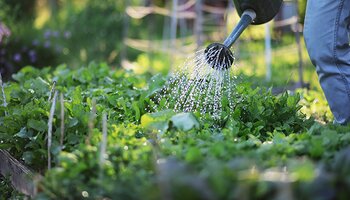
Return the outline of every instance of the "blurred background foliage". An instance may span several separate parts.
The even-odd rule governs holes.
[[[145,0],[123,1],[107,0],[102,2],[95,0],[77,0],[73,1],[67,0],[0,0],[0,21],[8,27],[11,31],[11,36],[2,41],[1,48],[4,51],[1,60],[3,67],[2,72],[5,78],[19,69],[26,65],[33,65],[37,67],[50,66],[55,66],[60,63],[67,63],[70,67],[79,66],[92,61],[105,62],[114,66],[120,66],[121,60],[120,52],[126,48],[123,42],[123,29],[128,28],[128,37],[137,38],[144,38],[148,39],[149,35],[148,27],[149,23],[145,23],[141,20],[125,20],[126,16],[125,10],[128,5],[141,5],[145,4]],[[163,24],[164,19],[160,16],[151,16],[154,29],[158,29],[151,34],[153,38],[161,38],[162,26],[155,26],[158,24]],[[31,48],[36,51],[37,62],[30,62],[21,58],[25,57],[22,47],[25,49]],[[137,57],[143,52],[128,48],[127,51],[129,60],[141,60],[145,56]],[[165,1],[153,1],[156,5],[164,6]]]
[[[79,66],[93,60],[99,62],[103,61],[115,66],[121,66],[124,59],[132,63],[132,68],[141,73],[148,71],[168,73],[170,65],[174,65],[174,60],[183,61],[183,56],[174,55],[182,59],[174,59],[173,53],[169,54],[169,48],[179,48],[183,45],[195,43],[195,19],[186,19],[178,18],[176,36],[182,41],[174,47],[168,44],[164,44],[164,40],[170,40],[170,30],[171,16],[150,13],[138,18],[132,16],[126,11],[130,8],[153,6],[171,10],[172,1],[156,0],[134,0],[126,1],[106,0],[102,2],[95,0],[0,0],[0,19],[11,31],[11,37],[2,42],[1,49],[6,49],[6,53],[1,61],[3,65],[8,65],[6,74],[11,74],[25,65],[33,65],[39,67],[47,65],[55,66],[60,63],[66,63],[72,66]],[[221,9],[222,15],[215,13],[203,13],[203,23],[209,20],[209,25],[203,28],[202,41],[207,42],[201,46],[213,41],[222,40],[234,25],[232,18],[235,22],[239,19],[233,9],[227,9],[232,2],[225,0],[215,1],[203,1],[203,5]],[[258,42],[264,39],[264,26],[249,29],[242,37],[243,41],[258,43],[256,50],[264,49],[263,44]],[[28,59],[18,63],[18,53],[28,54],[27,49],[35,50],[36,62],[28,62]],[[148,42],[149,48],[144,47],[142,51],[124,41],[127,39],[139,39],[130,42],[135,43]],[[303,19],[306,0],[299,0],[300,19]],[[26,52],[15,52],[19,50],[18,45],[23,46]],[[178,4],[185,4],[190,1],[184,0],[178,0]],[[194,5],[183,11],[194,11]],[[9,59],[15,57],[17,61],[13,62]],[[164,63],[164,68],[160,67],[160,62]],[[6,73],[4,68],[1,73]],[[162,47],[158,49],[160,42]],[[21,58],[27,56],[21,54]],[[226,28],[224,33],[222,27]],[[144,49],[149,49],[147,53]],[[189,54],[181,52],[187,56]],[[146,65],[142,61],[148,62]]]

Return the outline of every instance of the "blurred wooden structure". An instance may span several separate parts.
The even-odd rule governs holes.
[[[35,183],[35,179],[38,179],[42,178],[38,175],[34,175],[34,173],[28,168],[21,163],[12,156],[5,150],[0,149],[0,173],[5,177],[9,176],[12,186],[18,191],[26,195],[33,197],[37,193]]]
[[[164,8],[150,3],[146,6],[128,6],[126,9],[126,13],[128,17],[136,19],[141,19],[149,15],[155,14],[162,15],[166,17],[164,25],[163,41],[168,44],[162,46],[163,48],[155,48],[149,49],[160,49],[163,51],[173,51],[175,44],[177,49],[182,49],[183,44],[177,45],[174,42],[183,40],[181,38],[177,38],[178,32],[185,32],[191,29],[196,38],[196,42],[197,46],[190,45],[185,47],[184,54],[189,53],[188,50],[193,52],[200,46],[203,44],[204,37],[203,32],[214,28],[218,30],[224,26],[225,26],[224,20],[227,12],[226,6],[228,1],[226,0],[215,1],[195,0],[172,0],[170,4],[169,1]],[[138,43],[137,39],[125,38],[125,41],[129,41],[129,45],[131,41],[135,41],[131,47],[136,49],[135,43]],[[141,41],[139,50],[144,49],[145,43],[147,41]],[[210,24],[207,26],[208,21],[215,21],[214,24]],[[171,43],[171,48],[164,48],[166,46],[170,46]],[[214,25],[220,24],[220,27]],[[185,29],[185,31],[181,29]]]

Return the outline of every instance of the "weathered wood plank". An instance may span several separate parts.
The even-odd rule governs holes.
[[[26,195],[33,197],[36,193],[36,189],[34,181],[35,178],[39,178],[38,175],[34,175],[34,173],[28,168],[21,163],[12,156],[5,150],[1,150],[0,148],[0,173],[4,176],[6,176],[10,175],[10,179],[13,187],[18,191]]]

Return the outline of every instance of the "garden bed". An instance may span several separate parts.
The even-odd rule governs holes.
[[[316,199],[321,197],[328,199],[344,199],[349,195],[350,159],[350,128],[330,125],[320,125],[300,112],[299,95],[285,93],[275,96],[268,90],[251,87],[249,83],[237,82],[232,100],[234,107],[228,109],[229,103],[223,103],[223,111],[232,110],[232,113],[224,112],[219,120],[196,112],[186,113],[176,112],[164,106],[164,100],[156,98],[167,80],[161,76],[138,75],[120,70],[111,70],[106,64],[92,64],[74,71],[62,65],[53,70],[48,68],[41,70],[28,67],[13,76],[15,81],[3,84],[8,106],[0,106],[0,148],[8,163],[18,163],[13,167],[14,174],[31,173],[17,165],[23,163],[37,173],[43,176],[37,183],[38,191],[36,198],[45,199],[78,199],[85,198],[100,199],[105,198],[116,199],[270,199],[274,198],[291,199]],[[16,186],[16,178],[13,185],[30,194],[36,193],[30,179],[26,187]],[[6,164],[4,168],[6,172],[11,171]],[[7,152],[21,162],[13,160]],[[26,177],[20,174],[18,180]]]

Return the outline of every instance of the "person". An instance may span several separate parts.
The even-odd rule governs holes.
[[[304,37],[307,49],[311,60],[316,69],[318,75],[319,81],[328,102],[330,108],[334,116],[334,123],[344,125],[350,123],[350,48],[349,41],[350,19],[350,0],[308,0],[307,4],[304,28]]]

